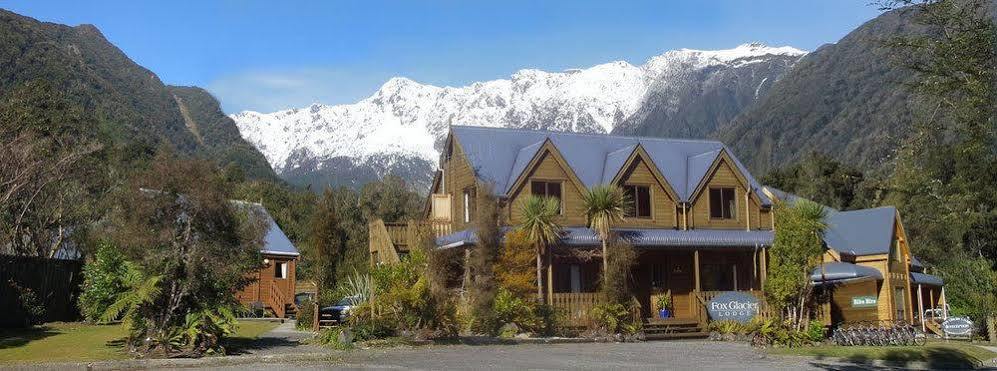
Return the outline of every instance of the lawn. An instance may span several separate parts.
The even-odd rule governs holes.
[[[892,365],[903,367],[909,362],[921,361],[933,367],[950,367],[954,365],[969,367],[986,362],[988,365],[991,359],[997,358],[997,353],[967,343],[954,341],[949,342],[937,341],[932,341],[924,346],[840,346],[828,345],[812,347],[786,348],[774,348],[771,353],[786,355],[811,356],[819,359],[826,358],[836,358],[858,363],[865,363],[874,360],[882,360]]]
[[[0,363],[27,362],[83,361],[125,359],[130,357],[123,351],[122,341],[126,332],[121,325],[96,325],[81,323],[50,323],[29,329],[9,330],[0,330]],[[230,340],[241,343],[249,342],[277,326],[277,323],[257,321],[241,321]]]

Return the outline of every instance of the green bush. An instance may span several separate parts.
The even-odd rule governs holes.
[[[316,338],[317,342],[322,345],[331,347],[335,349],[344,350],[352,349],[353,347],[354,334],[350,332],[350,329],[341,327],[333,327],[321,330]]]
[[[456,333],[457,325],[455,299],[448,297],[440,298],[431,294],[428,280],[425,276],[425,255],[419,250],[415,250],[400,263],[373,267],[368,277],[358,281],[369,281],[368,299],[353,309],[349,322],[355,331],[357,338],[365,340],[397,335],[404,332],[426,334],[430,336],[449,336]]]
[[[758,319],[755,324],[755,335],[753,341],[753,345],[760,346],[794,347],[810,345],[819,340],[813,340],[816,336],[817,331],[813,327],[815,323],[819,325],[819,322],[811,322],[807,331],[798,331],[789,323],[771,319]],[[820,331],[820,339],[823,339],[823,328],[821,324]],[[810,333],[812,329],[815,333]]]
[[[34,291],[30,288],[19,285],[14,280],[9,280],[8,284],[16,291],[18,296],[19,310],[24,321],[23,324],[26,327],[30,327],[40,323],[44,317],[45,311],[44,305],[38,298]]]
[[[98,247],[92,260],[86,263],[83,270],[84,280],[82,292],[78,300],[78,306],[85,320],[91,322],[99,322],[102,315],[106,312],[108,307],[114,302],[116,297],[128,289],[124,281],[128,269],[124,257],[116,247],[107,243],[101,243]]]
[[[806,331],[806,337],[810,342],[814,343],[818,343],[824,341],[826,337],[825,328],[824,324],[822,322],[815,320],[811,320]]]
[[[315,307],[314,303],[310,300],[304,300],[298,307],[296,322],[296,328],[300,329],[309,330],[314,326],[313,320],[314,320]]]
[[[641,331],[641,322],[634,316],[632,307],[623,304],[615,303],[595,305],[589,312],[589,317],[592,329],[603,331],[609,334],[635,334]]]

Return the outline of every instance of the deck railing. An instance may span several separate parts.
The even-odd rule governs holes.
[[[278,318],[284,318],[286,315],[286,310],[285,305],[290,302],[287,296],[278,286],[275,281],[270,281],[268,293],[268,304]]]
[[[602,302],[601,296],[597,293],[554,293],[551,297],[551,305],[557,312],[561,314],[565,324],[572,326],[583,326],[587,324],[588,320],[588,314],[592,308]]]

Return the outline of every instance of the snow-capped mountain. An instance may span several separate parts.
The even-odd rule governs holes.
[[[651,58],[640,67],[621,61],[561,72],[548,72],[532,69],[519,70],[509,78],[475,83],[461,87],[437,87],[398,77],[390,79],[373,95],[354,104],[329,106],[316,103],[308,107],[268,113],[246,111],[232,115],[244,137],[262,152],[278,174],[292,182],[317,185],[338,184],[358,185],[391,173],[405,177],[419,190],[427,185],[450,124],[544,129],[549,130],[609,133],[625,122],[633,128],[647,123],[627,120],[652,106],[675,112],[686,100],[678,93],[703,95],[688,87],[702,86],[701,82],[727,75],[736,80],[761,81],[755,93],[778,78],[785,69],[759,71],[750,67],[778,60],[780,65],[790,65],[806,52],[790,47],[770,47],[759,44],[745,44],[729,50],[704,51],[685,49],[670,51]],[[750,76],[743,77],[731,72],[741,69],[752,71]]]

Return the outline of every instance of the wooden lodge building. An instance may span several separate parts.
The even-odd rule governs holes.
[[[551,304],[567,313],[569,319],[581,320],[598,299],[597,283],[601,274],[601,258],[584,258],[576,251],[599,253],[600,241],[588,226],[582,203],[583,191],[599,184],[617,184],[625,190],[634,206],[613,230],[639,250],[638,262],[633,271],[636,295],[645,318],[655,318],[657,297],[671,293],[675,320],[704,326],[708,320],[705,305],[718,294],[733,291],[747,292],[763,300],[761,289],[766,279],[768,252],[774,237],[773,202],[794,200],[794,196],[760,185],[724,144],[714,141],[634,137],[461,126],[451,126],[427,203],[426,218],[437,234],[440,248],[465,248],[476,243],[473,227],[475,193],[490,188],[498,200],[504,225],[514,226],[520,223],[519,207],[530,194],[554,197],[561,201],[562,238],[553,250],[544,280]],[[923,274],[923,267],[911,256],[897,210],[890,208],[840,212],[831,209],[824,267],[815,271],[814,283],[835,286],[828,323],[874,319],[913,319],[916,310],[938,307],[944,299],[939,278]],[[370,251],[372,264],[395,262],[404,256],[415,239],[412,225],[377,220],[370,224]]]
[[[254,280],[235,295],[238,301],[252,308],[262,310],[266,313],[281,318],[287,318],[295,315],[297,311],[294,301],[296,289],[296,279],[295,272],[297,260],[300,254],[296,248],[267,211],[261,204],[241,201],[232,201],[237,205],[254,209],[252,214],[263,216],[269,226],[264,238],[264,244],[260,251],[264,264],[259,270],[248,273]]]

